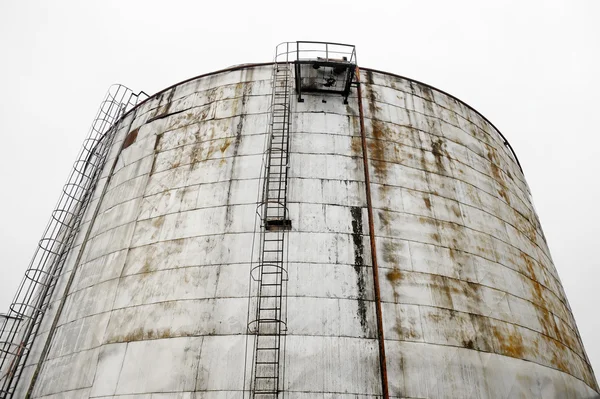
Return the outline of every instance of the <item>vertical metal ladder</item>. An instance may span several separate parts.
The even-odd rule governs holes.
[[[286,333],[285,314],[285,302],[287,274],[285,262],[286,231],[291,228],[291,222],[288,218],[287,199],[290,117],[290,102],[293,85],[291,63],[275,63],[273,73],[273,88],[266,161],[261,208],[260,258],[258,264],[252,271],[252,278],[258,282],[258,288],[255,320],[250,323],[249,331],[256,335],[254,353],[252,397],[263,399],[277,399],[281,390],[282,376],[283,337]]]
[[[73,168],[42,238],[27,270],[3,324],[0,327],[0,399],[8,399],[13,398],[44,317],[68,256],[78,233],[87,208],[92,198],[116,134],[116,123],[126,111],[136,105],[140,95],[121,85],[113,85],[109,90],[100,108]],[[45,359],[33,359],[40,362]]]

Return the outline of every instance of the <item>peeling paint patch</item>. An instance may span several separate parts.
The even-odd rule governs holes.
[[[139,128],[132,130],[126,137],[123,143],[123,149],[125,149],[132,145],[136,140],[139,130]]]

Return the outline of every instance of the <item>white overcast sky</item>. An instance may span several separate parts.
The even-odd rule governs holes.
[[[600,233],[600,131],[600,0],[578,1],[328,1],[286,0],[272,1],[60,1],[0,0],[0,212],[0,312],[6,311],[44,228],[106,89],[114,82],[151,94],[184,79],[236,64],[271,61],[275,45],[282,41],[315,40],[356,44],[359,65],[410,77],[433,85],[460,98],[489,118],[503,133],[515,149],[525,172],[549,245],[593,367],[600,374],[600,259],[598,252]]]

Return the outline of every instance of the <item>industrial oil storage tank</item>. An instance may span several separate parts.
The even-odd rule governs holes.
[[[0,346],[0,398],[125,398],[129,399],[254,398],[582,398],[598,395],[598,386],[552,260],[518,160],[504,137],[485,117],[453,96],[415,80],[357,66],[354,46],[319,42],[295,42],[279,45],[274,63],[242,65],[193,78],[148,97],[117,86],[108,93],[25,277],[3,322]]]

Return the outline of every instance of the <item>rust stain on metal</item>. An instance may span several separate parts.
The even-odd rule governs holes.
[[[459,218],[462,217],[462,213],[458,204],[459,203],[456,203],[452,205],[451,204],[450,208],[452,212],[453,212],[455,216]]]
[[[420,339],[420,334],[418,332],[414,323],[403,323],[403,320],[399,317],[397,317],[396,320],[395,330],[398,335],[400,340],[407,341],[412,341]]]
[[[379,353],[380,368],[382,388],[382,395],[384,399],[389,399],[389,394],[385,348],[385,342],[383,328],[381,305],[381,300],[376,246],[375,242],[374,221],[370,185],[371,185],[368,164],[368,152],[364,122],[364,116],[362,102],[362,91],[360,79],[360,69],[356,67],[357,94],[358,100],[363,159],[367,205],[372,262],[372,268],[374,284],[375,304],[376,312]],[[367,78],[372,82],[372,76]]]
[[[497,153],[496,149],[490,146],[486,146],[487,152],[487,157],[490,164],[492,174],[493,178],[497,181],[500,186],[498,193],[506,202],[507,204],[511,204],[507,191],[506,183],[499,167],[500,162],[500,158]]]
[[[394,302],[396,303],[398,302],[398,298],[399,296],[397,290],[397,286],[399,285],[399,281],[403,278],[403,275],[398,267],[393,267],[393,269],[392,270],[387,272],[386,275],[387,280],[389,281],[392,286],[393,291],[394,295]],[[397,323],[401,322],[399,321],[401,320],[397,319]]]
[[[431,201],[429,197],[427,196],[423,196],[423,200],[428,210],[431,210],[432,208]]]
[[[124,335],[118,335],[110,337],[105,343],[112,343],[135,342],[137,341],[148,340],[169,338],[185,336],[189,334],[173,334],[170,328],[156,329],[145,329],[140,327]]]
[[[164,214],[152,220],[152,225],[157,229],[163,226],[165,218]]]
[[[492,330],[493,335],[496,339],[499,344],[499,353],[508,356],[523,359],[526,351],[524,344],[522,335],[517,332],[516,331],[508,334],[495,326]]]
[[[221,153],[225,153],[226,149],[227,150],[231,143],[231,139],[227,138],[223,144],[221,145],[219,149],[220,149]]]
[[[384,141],[384,137],[391,134],[389,129],[383,122],[375,120],[371,120],[373,139],[368,141],[368,147],[370,151],[370,157],[375,174],[380,179],[385,180],[388,170],[387,162],[385,162],[385,152],[386,142]]]
[[[392,284],[396,284],[401,280],[403,276],[400,270],[396,267],[395,266],[392,270],[386,273],[386,277]]]
[[[123,143],[123,149],[125,149],[127,148],[135,142],[139,131],[139,128],[132,130],[126,137]]]

